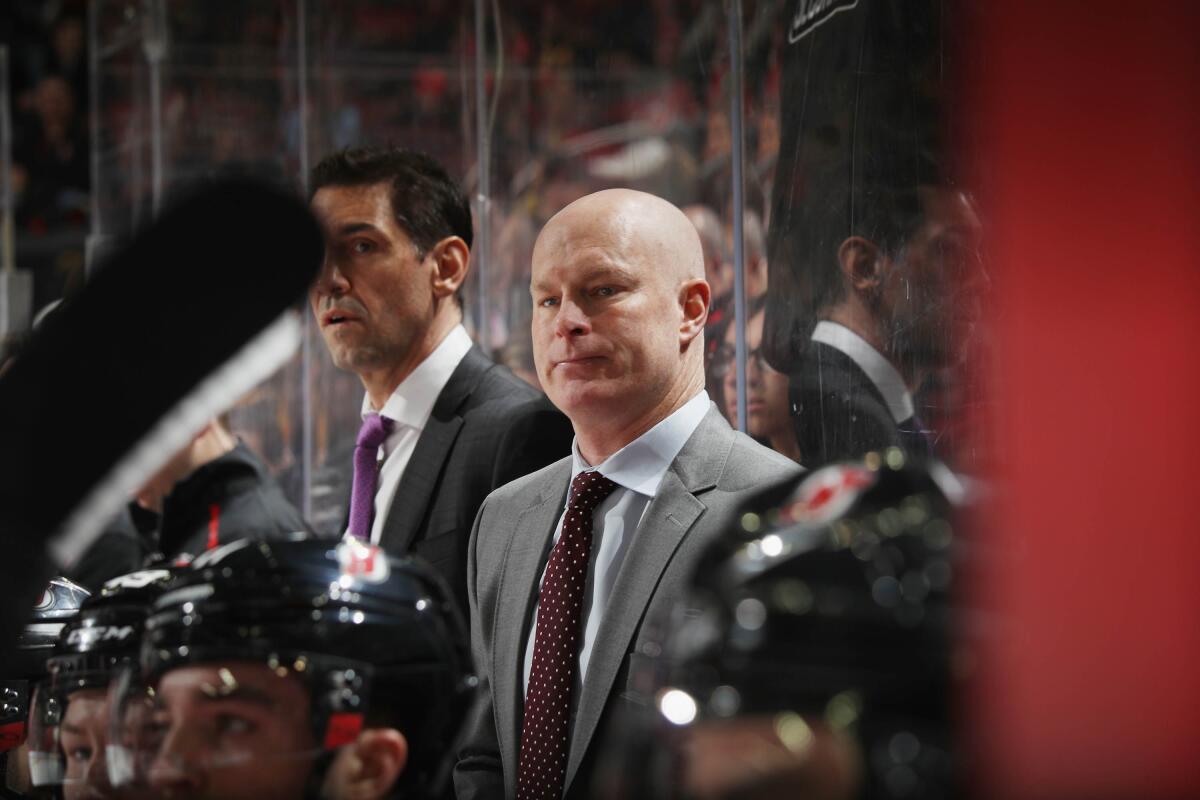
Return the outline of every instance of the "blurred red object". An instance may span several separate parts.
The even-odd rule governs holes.
[[[1200,452],[1200,267],[1200,45],[1200,5],[1182,0],[1149,4],[1020,2],[978,4],[977,27],[962,40],[975,51],[970,141],[984,182],[998,352],[995,380],[1000,469],[998,501],[985,513],[981,535],[993,557],[977,581],[979,601],[999,611],[1002,622],[980,659],[971,706],[981,796],[1001,798],[1156,798],[1200,796],[1200,626],[1199,622],[1200,506],[1195,482]]]

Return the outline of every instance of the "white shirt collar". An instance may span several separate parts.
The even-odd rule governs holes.
[[[910,418],[916,413],[912,396],[900,374],[890,362],[859,335],[841,324],[825,320],[817,323],[811,337],[812,341],[823,343],[843,353],[862,369],[882,395],[894,420],[898,423]]]
[[[378,412],[402,425],[423,430],[432,412],[434,404],[455,370],[472,346],[470,337],[461,324],[453,328],[431,354],[422,361],[397,387]],[[371,405],[369,395],[364,395],[361,413],[363,418],[376,411]]]
[[[636,439],[614,453],[596,467],[603,475],[622,487],[653,498],[669,467],[709,410],[711,402],[706,391],[701,390],[697,395]],[[572,476],[593,468],[583,457],[575,440],[572,445]]]

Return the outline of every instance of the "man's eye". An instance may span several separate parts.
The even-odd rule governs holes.
[[[69,759],[79,762],[85,762],[90,760],[93,752],[91,748],[85,747],[77,747],[68,750],[67,755]]]
[[[600,297],[612,297],[617,291],[614,287],[606,286],[598,287],[593,290],[593,295]]]
[[[250,733],[254,730],[254,725],[251,721],[239,716],[227,715],[221,715],[217,721],[217,731],[223,734],[238,735]]]
[[[364,254],[370,252],[374,249],[373,243],[365,240],[357,240],[352,243],[351,247],[354,253],[359,254]]]
[[[554,297],[549,297],[539,300],[539,306],[544,307],[552,307],[558,305],[558,298]]]

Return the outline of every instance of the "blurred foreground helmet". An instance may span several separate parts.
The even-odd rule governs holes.
[[[150,569],[112,578],[97,593],[84,600],[75,616],[62,627],[52,654],[46,661],[47,678],[35,691],[30,718],[30,772],[32,785],[42,787],[62,786],[67,800],[87,792],[107,794],[110,788],[105,762],[109,717],[107,709],[109,683],[126,668],[137,664],[143,628],[152,602],[172,578],[171,569]]]
[[[46,660],[52,653],[62,627],[73,618],[88,593],[85,589],[64,578],[54,578],[43,591],[20,633],[13,651],[5,656],[0,672],[0,796],[9,796],[9,790],[17,791],[17,797],[30,788],[24,751],[19,749],[27,740],[30,702],[36,688],[46,677]]]
[[[89,596],[87,590],[64,578],[53,578],[43,593],[18,638],[16,651],[0,670],[0,753],[18,747],[25,741],[30,697],[35,684],[46,676],[46,660],[52,653],[64,625],[76,615],[84,599]]]
[[[631,723],[623,756],[612,756],[614,783],[599,788],[606,797],[695,797],[924,798],[954,796],[960,791],[951,730],[953,640],[959,621],[949,593],[962,547],[952,531],[950,512],[962,489],[943,467],[914,468],[873,456],[865,463],[835,464],[763,493],[743,509],[736,526],[706,554],[664,638],[662,656],[641,675],[645,718]],[[629,783],[627,775],[649,774],[647,783]]]
[[[356,541],[339,542],[299,539],[267,542],[238,541],[207,552],[159,598],[148,621],[142,652],[142,682],[122,688],[115,696],[114,738],[130,756],[131,782],[147,781],[151,789],[164,794],[292,798],[314,794],[339,747],[353,743],[366,728],[395,728],[407,740],[407,761],[397,785],[416,797],[445,777],[446,762],[475,688],[465,628],[443,584],[432,571],[414,560],[391,557],[377,547]]]

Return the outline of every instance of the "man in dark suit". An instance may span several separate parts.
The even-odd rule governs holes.
[[[666,613],[682,591],[700,552],[729,526],[735,509],[757,488],[798,474],[799,466],[730,428],[704,390],[704,330],[710,298],[697,231],[679,209],[652,195],[615,188],[573,202],[549,221],[535,244],[532,274],[534,355],[539,378],[552,401],[570,418],[576,435],[571,456],[497,490],[486,499],[474,527],[468,566],[473,651],[481,690],[454,773],[458,798],[551,798],[587,796],[595,759],[597,731],[618,711],[629,687],[630,662],[650,654],[653,621]]]
[[[362,148],[329,155],[313,170],[311,205],[326,235],[326,255],[321,273],[310,292],[312,310],[336,366],[356,373],[365,388],[347,535],[375,542],[391,553],[419,553],[446,577],[459,601],[465,604],[466,545],[471,524],[482,499],[492,490],[569,452],[570,426],[543,396],[490,359],[472,343],[462,324],[461,288],[469,269],[472,222],[467,199],[441,166],[426,156],[405,150]]]
[[[837,460],[858,458],[867,452],[898,448],[908,456],[927,457],[933,453],[933,438],[917,412],[913,395],[931,372],[954,362],[979,313],[976,287],[984,273],[974,262],[981,222],[965,194],[946,187],[925,186],[914,191],[923,212],[899,246],[885,248],[863,234],[844,239],[837,251],[838,291],[818,315],[798,373],[792,377],[790,394],[802,462],[812,468]]]
[[[946,37],[958,27],[952,5],[934,0],[882,0],[870,3],[812,3],[811,13],[797,14],[778,57],[782,68],[779,157],[772,192],[768,255],[769,285],[763,347],[769,363],[792,378],[791,404],[803,463],[811,469],[833,460],[861,458],[865,452],[899,448],[899,455],[953,457],[935,429],[965,417],[961,404],[928,393],[936,378],[969,396],[966,374],[956,373],[972,341],[985,276],[977,257],[981,224],[963,188],[970,177],[957,140],[966,127],[948,124],[958,99],[954,68],[948,68]]]

